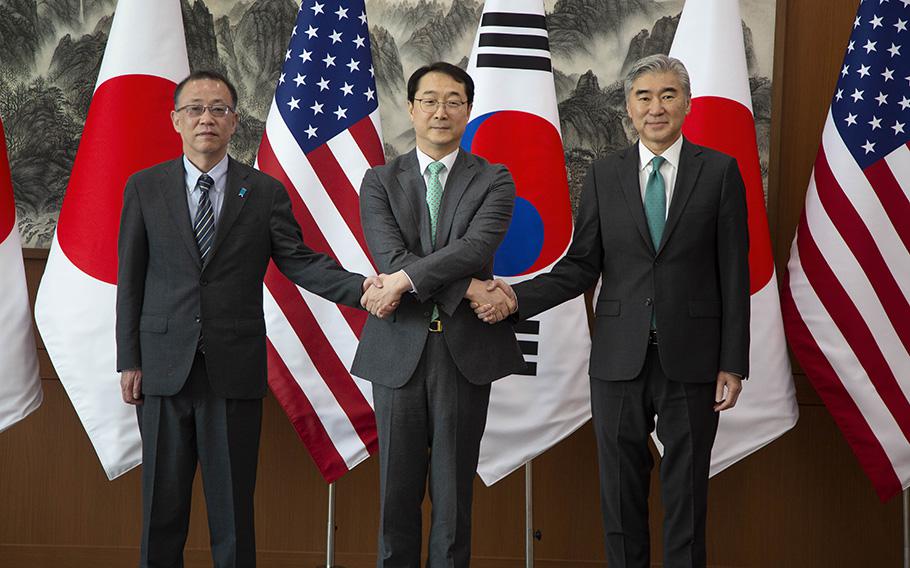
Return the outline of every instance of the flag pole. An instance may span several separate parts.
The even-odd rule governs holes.
[[[335,488],[335,482],[331,482],[328,487],[327,533],[327,542],[325,568],[341,568],[336,566],[334,562],[335,552]]]
[[[525,568],[533,568],[534,564],[534,553],[533,546],[534,532],[533,523],[532,460],[525,463],[525,521],[526,525],[525,536]],[[905,506],[906,504],[906,491],[905,493]],[[906,505],[905,507],[905,515],[906,513]]]
[[[902,492],[903,516],[903,564],[904,568],[910,568],[910,489],[906,489]]]

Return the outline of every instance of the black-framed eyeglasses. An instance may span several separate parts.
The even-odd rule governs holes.
[[[222,118],[226,116],[231,112],[235,112],[233,108],[227,105],[222,104],[208,105],[190,104],[176,109],[176,112],[185,112],[188,117],[195,118],[201,117],[207,109],[209,111],[210,115],[216,118]]]
[[[441,101],[428,98],[421,99],[416,97],[414,100],[419,103],[419,107],[425,112],[435,112],[442,105],[447,112],[456,112],[462,109],[467,104],[466,101],[452,100]]]

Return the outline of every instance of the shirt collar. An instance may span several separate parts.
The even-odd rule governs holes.
[[[673,167],[678,169],[683,139],[681,134],[678,139],[669,147],[660,155]],[[640,160],[639,167],[640,172],[646,167],[656,155],[639,140],[638,144]]]
[[[420,171],[422,175],[426,172],[428,165],[436,161],[440,162],[446,167],[445,172],[451,172],[454,163],[458,154],[458,149],[445,156],[439,160],[435,160],[423,152],[418,148],[416,148],[417,155]]]
[[[214,183],[212,189],[217,192],[222,192],[225,184],[223,182],[226,177],[229,163],[229,158],[226,153],[222,160],[217,163],[209,172],[203,172],[196,167],[184,154],[183,158],[183,162],[186,174],[187,185],[191,192],[194,190],[199,177],[204,173],[206,173],[213,178]]]

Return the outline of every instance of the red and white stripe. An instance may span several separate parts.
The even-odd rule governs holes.
[[[117,261],[117,239],[123,192],[127,178],[135,172],[180,155],[182,144],[169,119],[175,85],[190,73],[179,0],[119,0],[99,74],[35,306],[35,316],[48,353],[109,479],[116,478],[141,462],[141,442],[134,408],[122,402],[116,370],[115,317]]]
[[[910,293],[910,150],[904,145],[864,172],[853,158],[837,130],[829,111],[807,194],[805,207],[791,250],[787,281],[783,296],[789,341],[808,376],[840,427],[883,501],[910,485]]]
[[[685,5],[670,53],[684,63],[690,75],[692,92],[692,109],[684,124],[683,132],[692,142],[719,150],[735,157],[746,185],[750,246],[751,321],[750,374],[735,408],[721,413],[717,437],[712,452],[711,475],[716,474],[774,440],[796,424],[798,409],[786,345],[763,192],[741,22],[739,3],[728,0],[688,0]]]
[[[16,223],[15,205],[2,123],[0,121],[0,288],[3,292],[0,298],[0,353],[0,433],[36,410],[44,399],[38,372],[37,355],[31,318],[19,232]]]
[[[377,442],[371,384],[349,373],[366,315],[363,311],[331,303],[296,286],[271,265],[265,279],[265,313],[269,346],[269,384],[326,480],[333,482],[377,450]],[[281,117],[274,100],[257,159],[257,167],[281,181],[290,193],[294,213],[309,247],[329,254],[347,269],[364,274],[375,274],[364,239],[359,212],[359,187],[366,170],[384,162],[378,110],[308,154],[303,152]]]

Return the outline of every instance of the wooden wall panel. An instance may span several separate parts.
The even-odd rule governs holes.
[[[881,505],[823,406],[803,403],[798,427],[776,442],[714,478],[710,489],[709,557],[713,566],[782,567],[897,566],[900,558],[900,504],[897,500]],[[58,381],[46,380],[46,404],[29,419],[0,436],[0,503],[0,567],[127,566],[135,564],[139,531],[139,470],[111,482],[105,479],[78,420]],[[324,550],[326,487],[272,397],[266,400],[257,502],[257,536],[262,567],[315,565]],[[543,535],[535,550],[539,566],[604,566],[593,433],[587,425],[534,463],[535,526]],[[474,541],[475,566],[520,566],[523,549],[523,474],[518,472],[492,488],[476,485]],[[378,508],[376,461],[371,459],[338,482],[337,547],[339,561],[350,568],[369,568],[374,562]],[[207,532],[201,488],[196,487],[187,556],[193,566],[207,566]],[[655,475],[652,532],[657,561],[660,553],[661,501]]]
[[[773,86],[772,131],[772,154],[769,169],[769,212],[775,256],[780,268],[785,265],[796,226],[803,207],[804,197],[818,148],[822,131],[859,2],[854,0],[778,0]]]
[[[802,375],[796,377],[801,419],[792,432],[717,476],[711,484],[708,536],[710,565],[720,567],[817,567],[898,566],[901,554],[900,500],[881,504],[830,417]],[[0,568],[73,568],[134,566],[138,555],[140,495],[138,469],[108,482],[42,346],[38,343],[46,402],[34,415],[0,436]],[[783,270],[803,200],[824,119],[858,0],[778,0],[769,214],[779,273]],[[261,567],[316,566],[324,556],[327,488],[273,397],[265,401],[257,502],[257,537]],[[535,527],[543,534],[535,549],[538,568],[605,567],[599,505],[596,457],[592,430],[589,424],[534,462]],[[524,547],[523,472],[519,471],[491,488],[475,485],[473,567],[482,568],[521,567]],[[351,568],[374,566],[378,511],[378,476],[376,459],[370,459],[337,483],[337,562]],[[202,487],[196,483],[186,566],[197,568],[210,566]],[[652,481],[654,565],[660,564],[662,510],[656,474]],[[33,299],[47,252],[26,250],[26,267]]]

